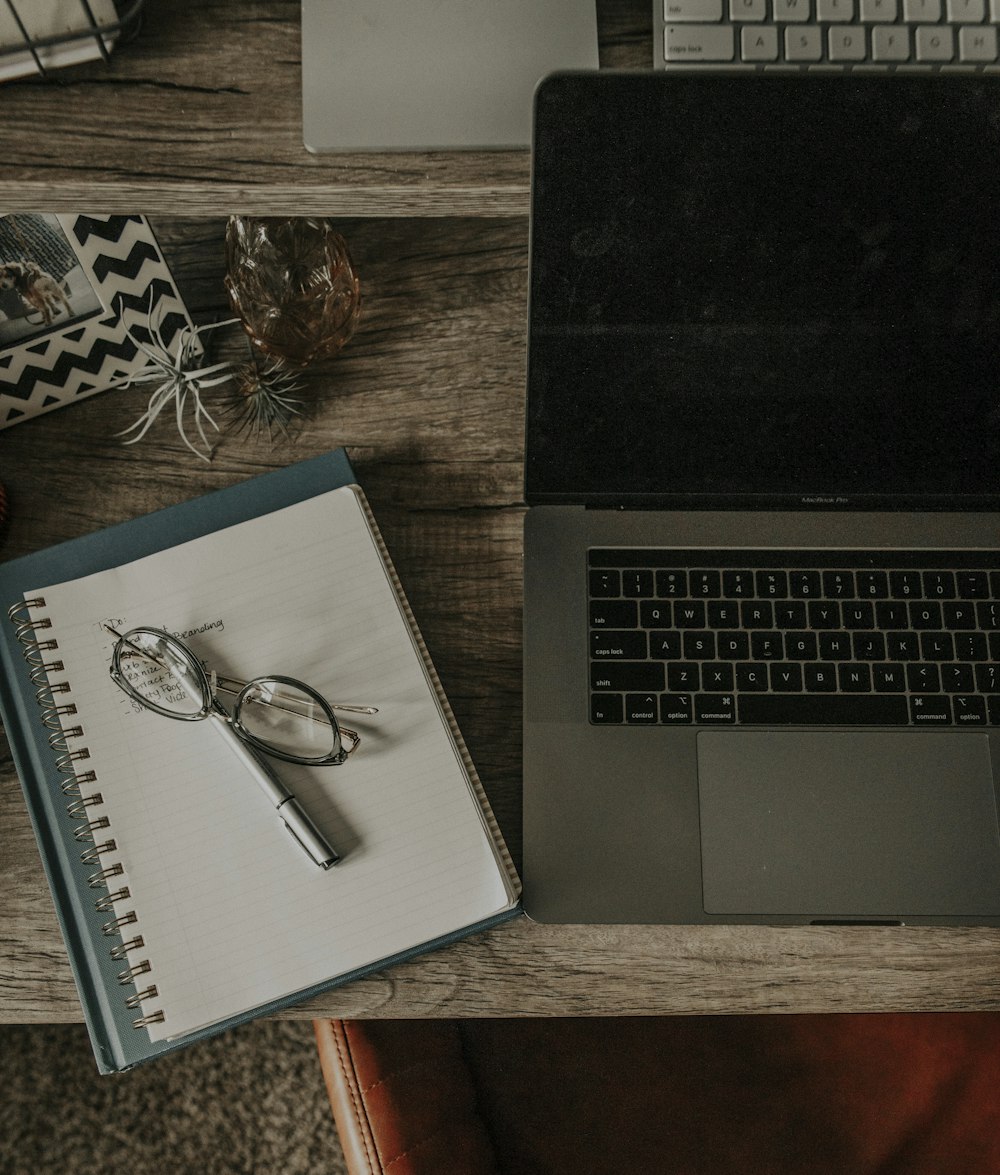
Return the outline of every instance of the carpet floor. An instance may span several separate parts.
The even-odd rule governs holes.
[[[346,1170],[333,1123],[309,1021],[257,1021],[120,1075],[99,1076],[83,1025],[0,1026],[0,1172],[4,1175],[59,1175],[127,1173],[133,1175],[342,1175]]]

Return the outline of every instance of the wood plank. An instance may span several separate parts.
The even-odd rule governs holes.
[[[114,53],[110,64],[96,63],[0,86],[0,119],[5,162],[0,177],[0,208],[11,210],[134,212],[213,215],[220,212],[354,216],[523,215],[527,212],[528,150],[312,155],[302,146],[300,0],[262,0],[237,4],[229,0],[173,0],[170,4],[148,3],[140,36]],[[603,65],[649,65],[649,6],[640,0],[600,0],[597,11]]]

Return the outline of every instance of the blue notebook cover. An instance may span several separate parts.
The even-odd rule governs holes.
[[[289,1005],[517,915],[517,904],[495,916],[393,957],[383,959],[174,1040],[151,1043],[146,1032],[132,1027],[138,1013],[126,1006],[125,999],[134,988],[120,984],[118,975],[129,962],[111,959],[108,947],[115,944],[101,930],[112,914],[94,909],[101,892],[90,888],[87,880],[97,866],[80,860],[81,845],[74,837],[60,781],[69,778],[58,770],[59,749],[51,747],[47,728],[40,721],[36,691],[15,624],[3,622],[0,626],[0,709],[68,952],[99,1069],[104,1073],[123,1070]],[[347,454],[341,449],[0,565],[0,602],[5,612],[22,600],[26,590],[103,571],[347,485],[357,485]],[[404,598],[400,603],[413,626]],[[382,554],[395,582],[385,549]]]

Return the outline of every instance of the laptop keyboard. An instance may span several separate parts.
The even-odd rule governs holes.
[[[940,727],[1000,725],[1000,554],[993,552],[893,552],[883,555],[843,552],[593,549],[588,552],[589,604],[590,719],[594,724],[727,725],[884,725]]]
[[[851,68],[861,66],[885,69],[904,67],[985,71],[998,68],[998,37],[1000,22],[1000,0],[657,0],[657,36],[662,36],[662,63],[671,68],[688,65]]]

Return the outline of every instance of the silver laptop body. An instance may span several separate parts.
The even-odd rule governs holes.
[[[524,905],[529,917],[552,922],[944,923],[1000,922],[1000,839],[997,820],[998,703],[991,691],[1000,652],[989,627],[1000,613],[1000,90],[976,79],[567,74],[550,78],[537,94],[532,210],[524,571]],[[825,628],[813,584],[853,586],[837,605],[862,625],[847,641],[861,659],[877,635],[865,626],[870,616],[893,616],[897,625],[922,625],[925,612],[906,596],[914,583],[944,591],[930,625],[962,624],[972,615],[988,627],[893,633],[888,648],[927,650],[946,637],[942,659],[927,669],[886,652],[860,661],[841,653],[832,685],[790,696],[776,683],[782,673],[822,684],[829,669],[791,660],[793,647],[844,648]],[[806,620],[793,635],[782,634],[776,666],[739,651],[772,648],[778,612]],[[713,637],[711,662],[696,663],[709,615],[732,625]],[[886,686],[864,711],[855,676]],[[754,638],[755,603],[774,609]],[[677,617],[694,616],[688,630],[667,632]],[[726,687],[741,675],[751,694]]]

